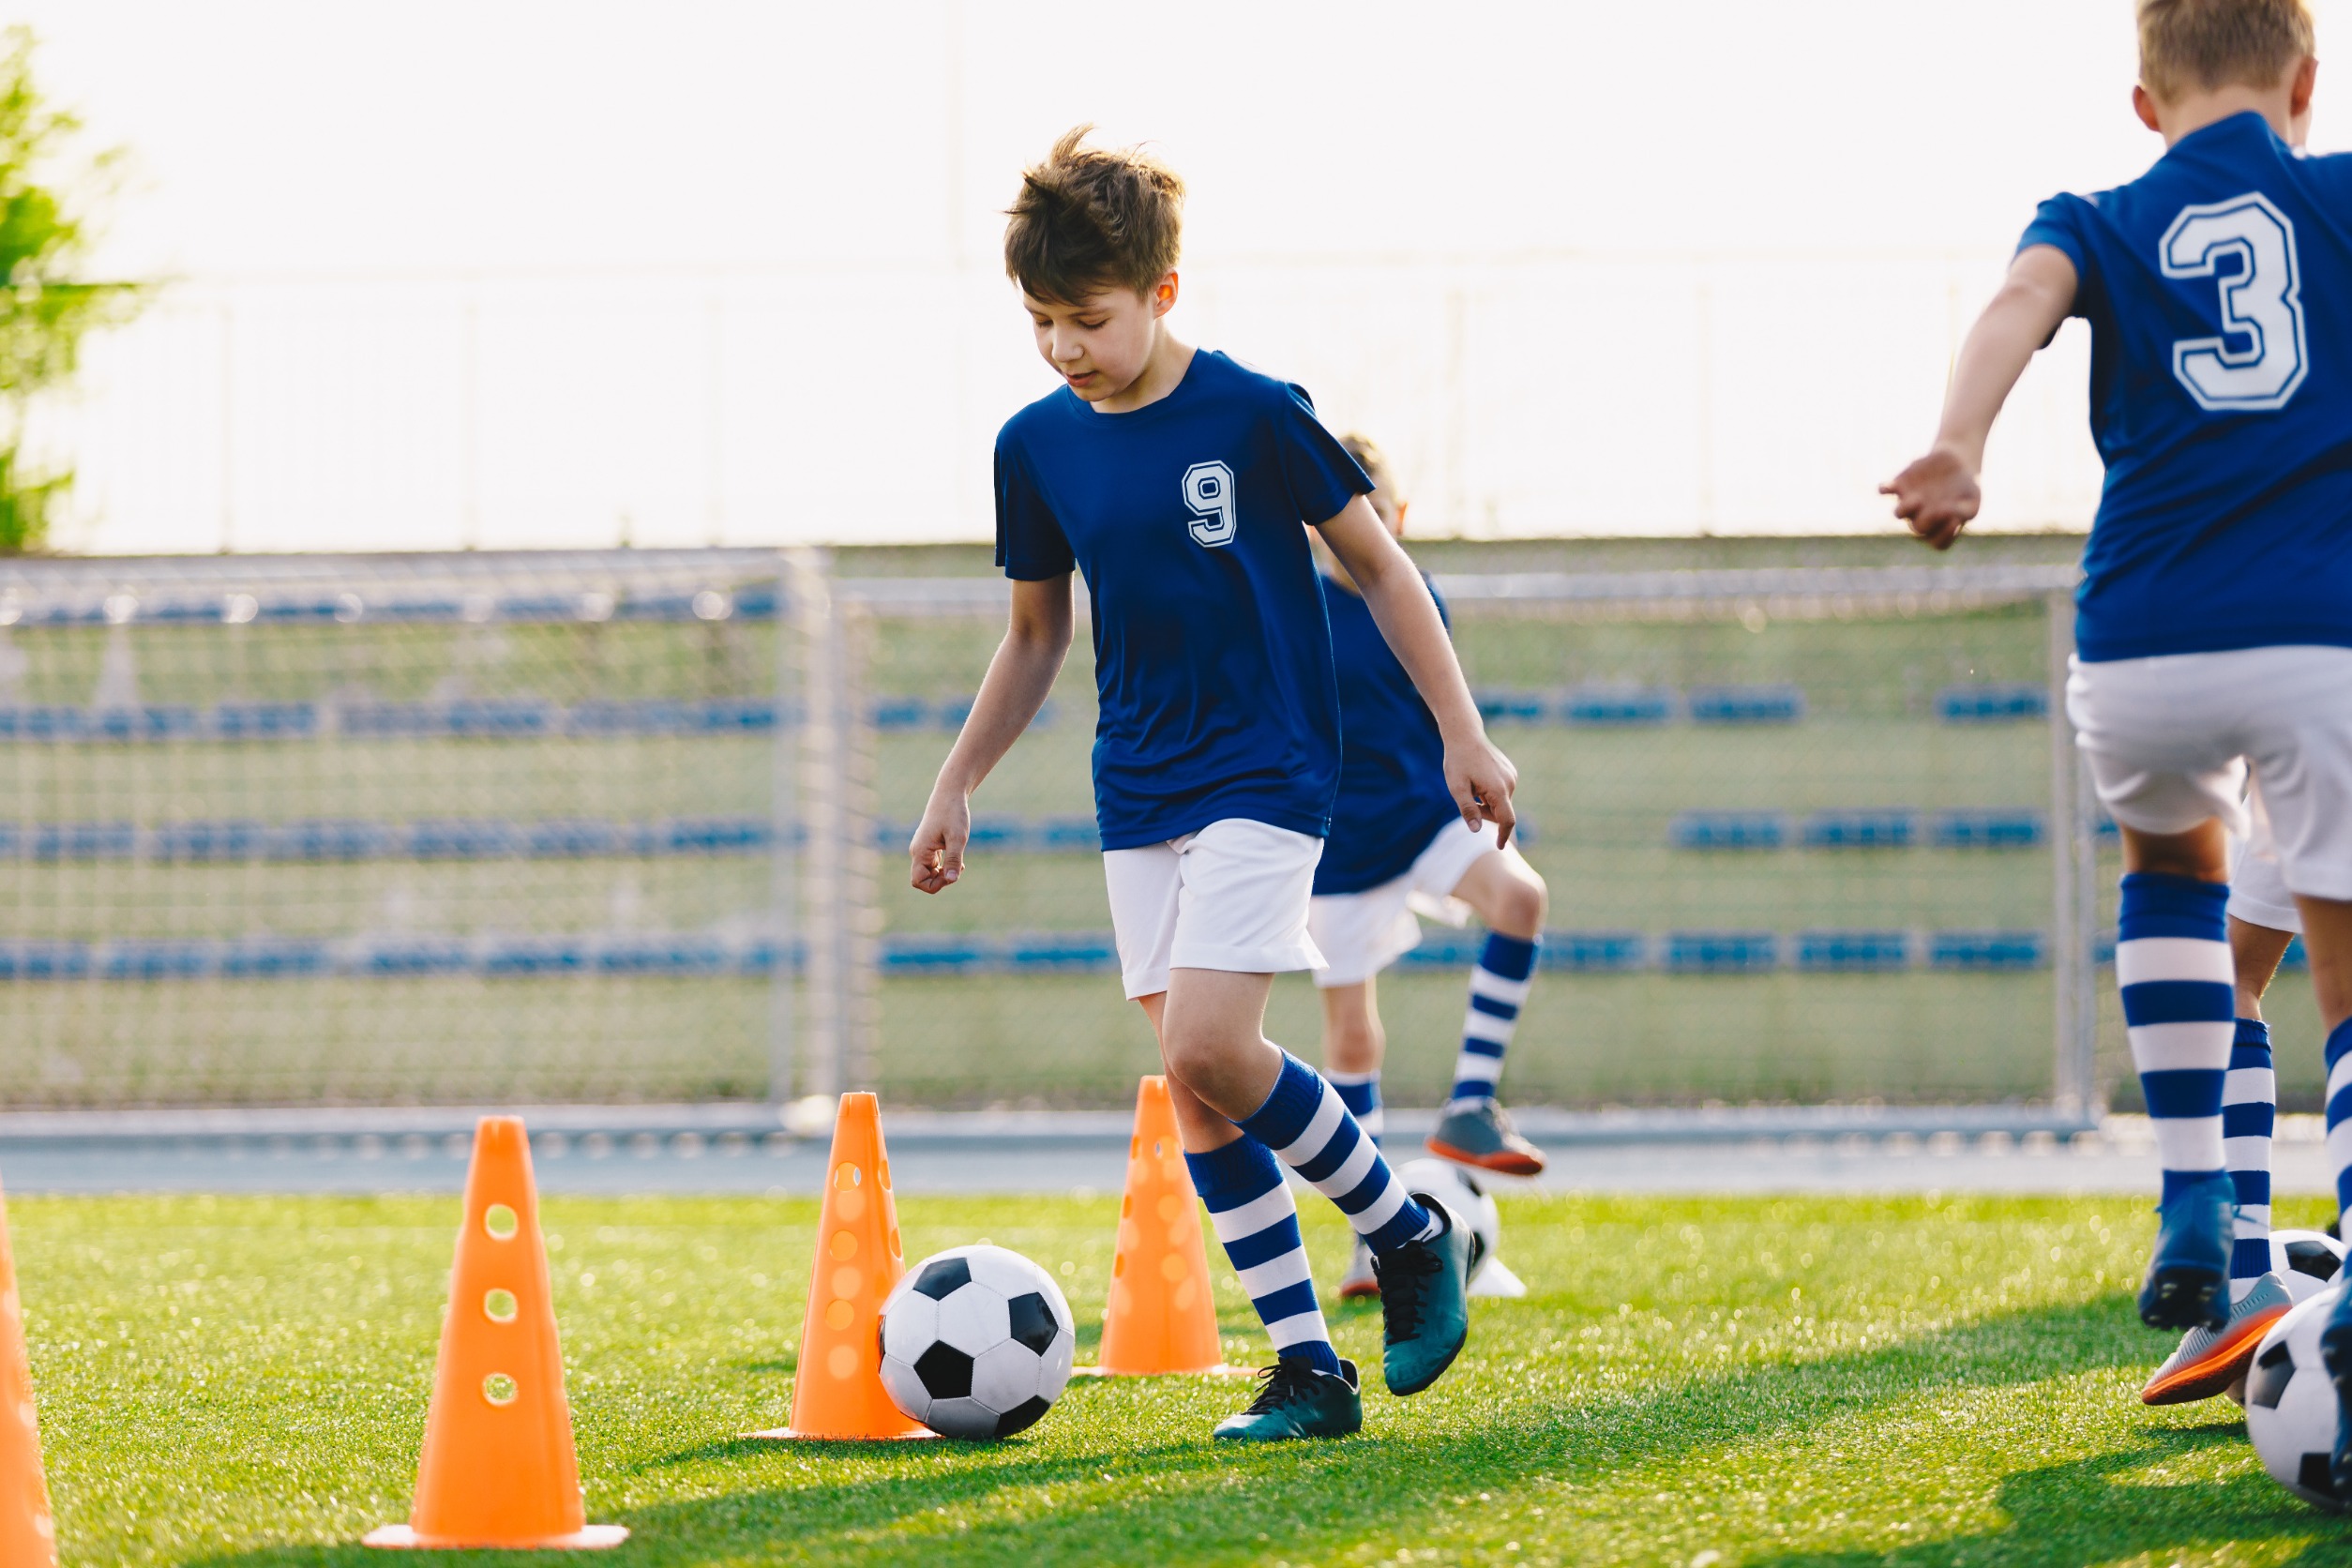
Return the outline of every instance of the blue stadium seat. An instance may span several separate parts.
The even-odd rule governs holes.
[[[1014,972],[1117,972],[1118,957],[1110,932],[1016,933],[1002,939],[1005,967]]]
[[[497,700],[460,700],[447,703],[442,714],[442,729],[452,737],[473,738],[534,736],[555,731],[556,712],[550,703],[535,699],[501,699]]]
[[[564,730],[574,735],[659,734],[684,733],[697,728],[692,705],[683,701],[664,699],[641,699],[634,700],[596,700],[575,704],[564,715]]]
[[[619,823],[596,819],[551,819],[528,824],[521,836],[523,852],[533,857],[546,859],[599,858],[621,854],[632,846]]]
[[[1640,931],[1545,930],[1540,962],[1543,968],[1573,972],[1627,972],[1642,968],[1647,955],[1648,940]]]
[[[513,824],[491,820],[422,820],[406,825],[403,851],[409,857],[421,860],[482,860],[513,856],[521,846]]]
[[[1476,963],[1484,938],[1482,933],[1440,926],[1425,927],[1421,942],[1399,957],[1400,966],[1408,968],[1465,968]]]
[[[599,944],[595,955],[596,967],[602,972],[616,974],[678,976],[723,973],[729,966],[729,955],[722,942],[703,936],[611,936]]]
[[[1741,811],[1687,811],[1677,816],[1670,826],[1670,840],[1678,850],[1770,850],[1782,848],[1787,841],[1787,819],[1779,812]]]
[[[1091,852],[1099,851],[1101,840],[1097,824],[1092,817],[1048,817],[1036,820],[1033,838],[1035,848],[1044,852]]]
[[[1670,721],[1674,709],[1674,694],[1666,688],[1620,687],[1586,687],[1569,692],[1561,701],[1560,714],[1566,724],[1606,727],[1663,726]]]
[[[29,847],[32,859],[44,862],[131,859],[139,844],[135,825],[127,822],[69,822],[35,824]]]
[[[305,701],[236,701],[219,703],[211,711],[210,731],[219,738],[234,740],[256,739],[310,738],[318,732],[319,716],[315,704]]]
[[[492,978],[581,973],[589,968],[593,958],[587,943],[579,938],[537,936],[495,939],[489,943],[481,961],[482,972]]]
[[[198,710],[188,705],[151,705],[92,710],[86,716],[82,733],[83,738],[115,741],[157,741],[192,736],[201,729]]]
[[[1911,960],[1911,938],[1904,931],[1866,931],[1813,930],[1798,933],[1797,968],[1817,972],[1877,972],[1907,969]]]
[[[931,706],[925,699],[913,697],[885,697],[874,700],[869,711],[870,722],[877,731],[887,732],[908,731],[924,728],[930,719]]]
[[[1485,689],[1473,694],[1482,716],[1488,723],[1538,724],[1546,719],[1548,704],[1544,693],[1520,690]]]
[[[2300,935],[2292,938],[2282,957],[2280,967],[2284,969],[2304,970],[2308,968],[2309,960]]]
[[[1817,811],[1806,819],[1802,831],[1802,842],[1810,849],[1872,849],[1907,848],[1916,840],[1918,813],[1905,808],[1878,809]]]
[[[438,732],[438,711],[433,704],[403,701],[359,701],[341,704],[336,711],[336,727],[344,735],[361,738],[417,736]]]
[[[2041,686],[2023,684],[1981,684],[1950,686],[1938,693],[1936,701],[1937,716],[1945,723],[1995,723],[2043,718],[2048,713],[2048,693]]]
[[[643,852],[654,855],[738,853],[768,849],[773,837],[771,825],[765,819],[738,817],[671,819],[651,824],[642,836]]]
[[[474,964],[467,943],[451,938],[384,938],[364,944],[356,953],[355,967],[361,972],[377,976],[423,976],[468,972]]]
[[[694,728],[702,733],[765,733],[776,729],[777,706],[772,698],[737,698],[733,699],[705,699],[693,705]]]
[[[334,968],[330,944],[316,939],[264,937],[248,937],[223,945],[219,955],[218,972],[223,978],[279,978],[325,974]]]
[[[265,824],[250,821],[184,822],[157,827],[150,837],[150,852],[158,861],[194,864],[218,863],[239,863],[261,858],[270,832]]]
[[[0,980],[33,980],[77,979],[87,976],[91,969],[91,953],[88,946],[83,942],[31,940],[0,941]]]
[[[969,845],[972,847],[1010,851],[1025,850],[1030,836],[1028,824],[1023,819],[1003,815],[980,815],[971,819]]]
[[[1772,971],[1778,964],[1779,940],[1775,933],[1757,931],[1676,931],[1666,934],[1665,966],[1669,972],[1688,973],[1748,973]]]
[[[347,862],[381,858],[389,853],[397,839],[391,824],[356,820],[306,820],[272,826],[265,837],[264,852],[270,860],[309,862]]]
[[[218,959],[213,942],[199,940],[140,940],[119,939],[105,942],[98,951],[98,972],[104,979],[147,981],[197,978],[213,972]]]
[[[2042,812],[2029,808],[1949,810],[1937,813],[1933,822],[1932,840],[1938,849],[2025,849],[2041,844],[2046,828]]]
[[[981,939],[962,934],[901,933],[886,937],[882,945],[881,962],[884,972],[909,975],[965,973],[973,972],[988,965],[990,956]]]
[[[1771,725],[1798,723],[1804,716],[1807,704],[1802,690],[1793,686],[1695,686],[1688,695],[1688,711],[1693,723],[1710,725]]]
[[[1930,963],[1935,969],[1965,971],[2008,971],[2041,968],[2045,961],[2045,941],[2043,932],[2027,930],[1955,930],[1935,932],[1930,940]]]

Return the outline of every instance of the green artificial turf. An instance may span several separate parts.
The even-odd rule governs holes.
[[[815,1213],[805,1199],[550,1199],[544,1205],[590,1517],[634,1527],[615,1565],[899,1561],[927,1563],[1383,1562],[2087,1564],[2352,1562],[2352,1525],[2316,1514],[2264,1477],[2226,1402],[2148,1411],[2135,1393],[2166,1341],[2136,1325],[2127,1293],[2150,1226],[2141,1199],[1545,1199],[1507,1202],[1502,1254],[1536,1289],[1526,1302],[1479,1304],[1470,1349],[1448,1379],[1410,1403],[1371,1392],[1360,1439],[1236,1453],[1211,1446],[1206,1430],[1247,1393],[1223,1380],[1078,1381],[1041,1425],[1003,1444],[757,1445],[733,1434],[785,1418]],[[13,1230],[67,1563],[264,1568],[384,1561],[349,1543],[407,1509],[457,1210],[455,1199],[19,1199]],[[910,1254],[988,1237],[1055,1269],[1068,1288],[1090,1359],[1109,1266],[1113,1200],[909,1199],[900,1209]],[[1265,1352],[1230,1275],[1218,1294],[1231,1360]],[[1355,1309],[1334,1315],[1342,1352],[1377,1365],[1378,1316]],[[1332,1277],[1345,1237],[1319,1203],[1306,1216],[1319,1275]]]

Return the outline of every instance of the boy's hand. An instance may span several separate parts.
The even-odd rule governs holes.
[[[1517,778],[1515,764],[1483,733],[1466,741],[1446,744],[1443,767],[1446,782],[1466,824],[1474,829],[1483,822],[1493,822],[1499,827],[1497,849],[1507,846],[1516,822],[1513,799]]]
[[[1939,551],[1950,549],[1967,523],[1978,514],[1982,501],[1975,465],[1950,445],[1938,445],[1879,488],[1880,493],[1895,496],[1895,516],[1906,521],[1916,537]]]
[[[970,835],[970,812],[968,799],[958,792],[934,792],[910,845],[912,887],[927,894],[938,894],[959,879]]]

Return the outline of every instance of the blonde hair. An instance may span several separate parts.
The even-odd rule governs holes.
[[[2277,84],[2300,60],[2314,53],[2314,23],[2305,0],[2138,0],[2137,16],[2141,83],[2153,97],[2170,102],[2191,89],[2215,90],[2231,84],[2265,88]]]
[[[1392,501],[1396,499],[1393,472],[1382,451],[1372,440],[1359,433],[1349,432],[1340,438],[1342,446],[1372,480],[1377,490],[1387,493]]]
[[[1022,187],[1011,209],[1004,242],[1004,270],[1032,298],[1071,306],[1108,287],[1122,286],[1142,294],[1175,266],[1180,253],[1183,180],[1138,148],[1108,150],[1082,145],[1093,126],[1081,124],[1060,137],[1044,161],[1024,171]]]

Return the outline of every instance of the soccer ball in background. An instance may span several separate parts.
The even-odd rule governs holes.
[[[2340,1415],[2336,1391],[2320,1356],[2319,1336],[2344,1287],[2339,1284],[2303,1301],[2277,1321],[2263,1337],[2249,1368],[2244,1386],[2248,1434],[2267,1471],[2275,1480],[2307,1500],[2331,1512],[2342,1512],[2345,1504],[2334,1495],[2329,1483],[2329,1461]]]
[[[947,1438],[1002,1438],[1023,1430],[1043,1416],[1060,1395],[1071,1373],[1075,1349],[1074,1321],[1063,1293],[1043,1268],[1008,1249],[982,1244],[945,1250],[922,1260],[903,1277],[883,1304],[881,1326],[881,1379],[893,1402],[908,1416]]]
[[[1484,1244],[1469,1276],[1470,1295],[1515,1298],[1526,1295],[1527,1287],[1496,1257],[1500,1239],[1500,1214],[1495,1200],[1472,1172],[1451,1161],[1425,1157],[1410,1161],[1397,1168],[1395,1175],[1409,1191],[1431,1194],[1466,1221]]]

